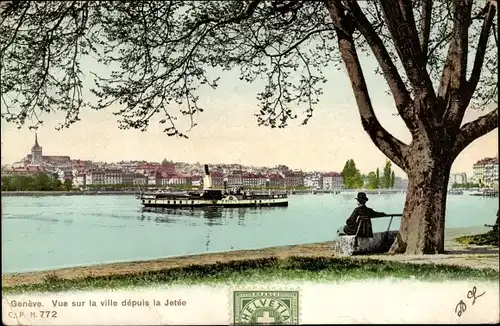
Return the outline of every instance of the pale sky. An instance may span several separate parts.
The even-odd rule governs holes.
[[[333,66],[329,69],[324,69],[330,82],[324,84],[324,93],[315,109],[314,115],[306,126],[300,126],[302,111],[297,111],[299,118],[290,122],[289,127],[282,129],[257,126],[257,118],[253,115],[258,112],[256,94],[263,89],[262,81],[251,84],[238,80],[238,72],[223,73],[218,89],[199,92],[201,106],[206,110],[197,117],[199,125],[188,133],[189,139],[177,139],[164,134],[160,125],[152,124],[147,132],[135,130],[120,130],[111,110],[99,112],[88,110],[81,113],[81,121],[62,131],[55,131],[56,122],[61,122],[62,116],[48,115],[41,118],[45,124],[38,130],[38,138],[44,155],[67,155],[74,159],[101,161],[139,160],[160,161],[165,158],[175,161],[210,163],[240,163],[246,165],[269,166],[284,164],[292,168],[307,171],[341,171],[347,159],[353,159],[363,174],[384,166],[386,158],[371,141],[362,128],[353,93],[345,70],[338,71]],[[376,113],[382,124],[391,133],[406,143],[410,142],[410,135],[400,117],[392,115],[397,112],[391,96],[385,93],[386,83],[382,77],[373,73],[375,62],[372,58],[363,60],[365,74]],[[34,142],[34,132],[25,128],[18,130],[16,126],[1,122],[1,145],[2,165],[17,162],[29,152]],[[452,172],[465,172],[472,175],[472,164],[481,158],[495,156],[498,152],[498,128],[473,143],[460,154],[452,168]],[[486,113],[468,110],[464,122]],[[400,169],[396,168],[396,175],[406,177]]]

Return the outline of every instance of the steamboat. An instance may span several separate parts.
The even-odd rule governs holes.
[[[288,198],[286,193],[278,193],[269,191],[264,193],[259,193],[250,191],[246,191],[241,187],[230,190],[227,189],[227,182],[224,180],[224,190],[212,189],[212,181],[208,165],[205,165],[205,175],[203,181],[203,190],[199,192],[171,193],[158,192],[141,194],[139,198],[143,206],[149,208],[190,208],[213,207],[235,208],[238,207],[267,207],[288,206]]]

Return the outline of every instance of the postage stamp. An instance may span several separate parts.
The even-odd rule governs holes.
[[[299,291],[233,291],[233,322],[235,325],[240,324],[299,324]]]

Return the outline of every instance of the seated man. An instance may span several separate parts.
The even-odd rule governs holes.
[[[370,208],[365,205],[368,200],[367,195],[363,192],[359,192],[356,198],[358,202],[358,206],[354,210],[350,217],[346,220],[346,225],[340,228],[337,232],[338,236],[347,235],[355,235],[358,227],[358,218],[361,216],[365,216],[369,218],[380,217],[386,216],[386,214],[382,212],[377,212]]]

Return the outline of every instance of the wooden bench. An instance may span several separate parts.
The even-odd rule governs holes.
[[[356,235],[349,235],[339,236],[338,240],[336,243],[334,250],[337,255],[348,256],[362,254],[384,253],[388,251],[395,240],[398,233],[398,231],[390,231],[390,227],[393,219],[392,215],[387,230],[388,231],[373,233],[371,218],[364,216],[360,216],[357,221],[358,225]]]

